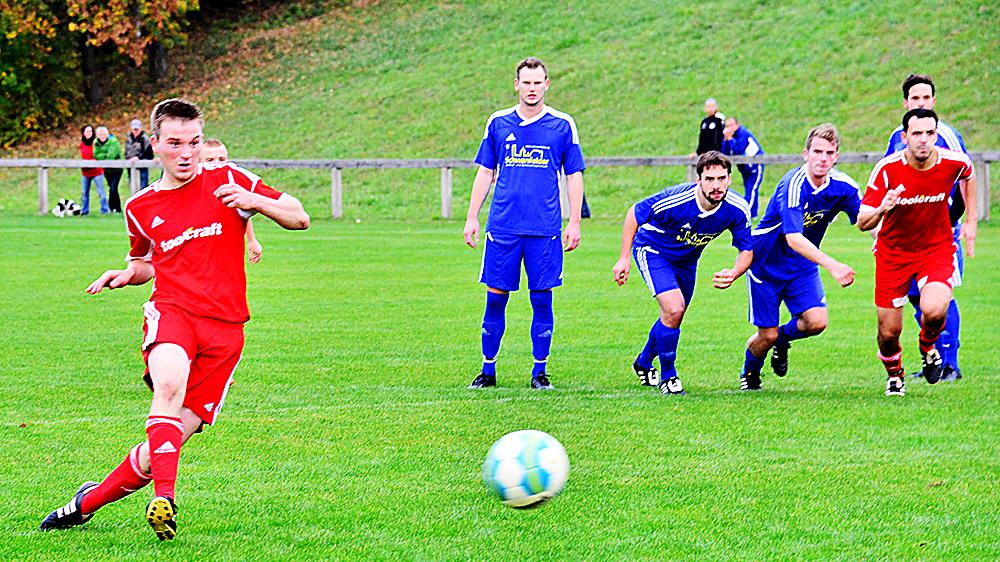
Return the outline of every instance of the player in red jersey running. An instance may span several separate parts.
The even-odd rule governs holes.
[[[123,461],[99,484],[89,481],[79,488],[71,502],[47,515],[40,530],[64,529],[87,522],[97,509],[154,482],[155,496],[146,508],[146,518],[160,540],[172,539],[176,533],[175,485],[181,445],[217,417],[243,350],[243,325],[248,319],[243,239],[249,217],[260,213],[287,229],[308,229],[309,217],[297,199],[266,186],[257,176],[232,164],[208,168],[198,166],[202,144],[203,117],[196,105],[177,98],[159,102],[151,114],[152,132],[151,143],[163,166],[163,177],[126,201],[124,212],[131,245],[125,270],[107,270],[86,289],[90,294],[131,285],[141,285],[156,277],[150,300],[144,304],[144,337],[141,348],[147,367],[144,379],[154,393],[145,428],[147,440],[133,447]]]
[[[862,231],[872,230],[881,224],[874,247],[875,263],[875,303],[877,307],[879,356],[888,374],[885,395],[904,395],[905,391],[899,339],[902,329],[902,307],[908,301],[907,294],[911,281],[915,279],[920,290],[921,327],[919,345],[923,361],[923,377],[932,385],[941,378],[942,360],[934,345],[944,327],[948,308],[957,277],[956,248],[949,218],[948,197],[956,181],[966,182],[967,206],[962,232],[968,257],[973,258],[977,228],[976,187],[972,163],[966,154],[934,146],[937,139],[937,115],[929,109],[913,109],[904,114],[902,139],[907,148],[880,160],[870,176],[857,223]]]

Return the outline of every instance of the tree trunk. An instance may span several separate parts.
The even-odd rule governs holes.
[[[103,94],[100,83],[100,78],[97,71],[96,58],[96,48],[88,43],[89,35],[82,35],[80,41],[80,47],[81,65],[83,84],[83,92],[86,100],[91,106],[95,106],[103,100]]]
[[[152,84],[157,84],[166,78],[167,74],[167,57],[166,50],[162,42],[153,40],[149,45],[147,53],[150,73],[149,77]]]

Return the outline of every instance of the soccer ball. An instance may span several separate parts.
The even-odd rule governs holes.
[[[64,217],[79,215],[81,214],[81,209],[79,205],[71,200],[67,199],[62,199],[57,202],[56,206],[51,209],[52,214],[57,217],[63,218]]]
[[[483,465],[483,475],[486,485],[495,492],[506,505],[517,508],[524,508],[536,506],[558,494],[565,485],[569,470],[569,460],[563,446],[554,438],[546,433],[535,430],[523,430],[510,433],[502,437],[493,444]]]

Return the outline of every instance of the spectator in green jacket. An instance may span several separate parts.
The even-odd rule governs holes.
[[[98,126],[96,130],[96,138],[93,149],[95,160],[121,160],[123,155],[121,145],[118,139],[110,133],[106,126]],[[123,172],[121,168],[104,168],[104,175],[107,183],[109,208],[110,212],[122,212],[121,203],[118,191],[118,185]]]

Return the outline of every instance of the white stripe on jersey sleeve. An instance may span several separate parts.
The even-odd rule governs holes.
[[[484,131],[483,140],[487,139],[489,135],[489,129],[492,122],[496,119],[500,117],[508,115],[516,111],[519,106],[513,106],[513,107],[497,111],[491,114],[488,120]]]
[[[852,186],[856,189],[861,189],[852,177],[845,173],[835,169],[830,172],[830,178],[846,183]]]
[[[549,113],[555,117],[565,120],[569,123],[572,134],[572,140],[573,144],[579,144],[579,137],[577,128],[574,119],[568,114],[551,108],[547,108]]]
[[[752,156],[757,155],[760,151],[760,147],[752,136],[748,140],[748,145],[744,155],[748,156]]]

